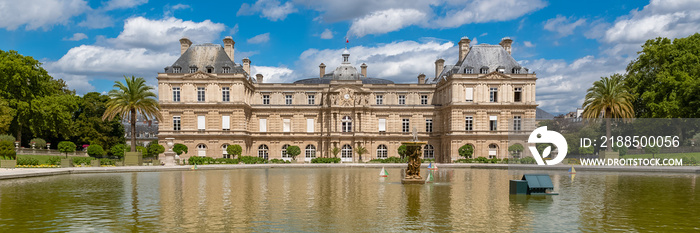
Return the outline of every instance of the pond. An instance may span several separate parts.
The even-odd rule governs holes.
[[[435,182],[423,185],[400,185],[401,169],[387,169],[389,177],[380,179],[378,168],[262,168],[255,169],[92,174],[66,175],[8,180],[0,180],[0,229],[5,232],[22,231],[122,232],[129,231],[152,232],[292,231],[311,232],[353,231],[362,232],[406,231],[610,231],[700,231],[700,187],[696,187],[700,174],[659,174],[578,172],[573,181],[567,172],[550,172],[558,196],[533,196],[509,195],[508,181],[531,171],[480,169],[442,169],[434,172]]]

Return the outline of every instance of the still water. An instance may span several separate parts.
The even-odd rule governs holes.
[[[236,231],[299,232],[470,231],[567,231],[700,231],[700,182],[700,175],[690,174],[593,173],[579,172],[573,180],[566,172],[550,172],[558,196],[512,196],[508,194],[508,181],[527,171],[476,169],[443,169],[434,172],[435,183],[423,185],[400,185],[401,169],[388,169],[389,178],[379,178],[379,169],[361,168],[271,168],[255,169],[67,175],[0,181],[0,232],[34,231],[111,232],[137,231],[142,232],[231,232]]]

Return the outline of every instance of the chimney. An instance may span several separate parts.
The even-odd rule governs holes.
[[[467,37],[463,37],[459,42],[458,44],[459,46],[459,61],[461,61],[465,58],[468,53],[470,49],[470,44],[471,40]]]
[[[426,78],[425,74],[419,74],[418,77],[418,84],[425,84],[426,79],[425,76]]]
[[[364,62],[360,67],[361,67],[361,72],[364,77],[367,77],[367,66]]]
[[[323,63],[322,62],[319,66],[320,70],[320,78],[323,78],[324,74],[325,76],[325,71],[326,65]]]
[[[257,82],[258,84],[262,84],[263,82],[263,75],[261,74],[256,74]]]
[[[242,65],[245,72],[249,75],[250,75],[250,67],[251,61],[247,57],[242,60],[243,65],[242,63]]]
[[[228,36],[223,39],[224,44],[224,48],[226,53],[232,61],[236,61],[234,59],[234,45],[235,43],[231,36]]]
[[[442,72],[444,68],[444,59],[440,59],[442,58],[435,60],[435,78],[437,79],[438,77]]]
[[[510,54],[512,54],[512,47],[511,47],[513,40],[508,37],[504,37],[499,44]]]
[[[184,37],[179,40],[181,45],[181,55],[185,53],[187,50],[192,44],[192,42],[186,37]]]

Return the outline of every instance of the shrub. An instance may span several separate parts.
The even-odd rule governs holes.
[[[398,147],[397,152],[400,156],[402,158],[404,158],[406,154],[407,150],[406,152],[407,148],[406,150],[406,145],[402,145]]]
[[[58,156],[52,156],[48,158],[46,163],[49,165],[60,165],[61,158]]]
[[[126,145],[124,144],[119,144],[115,145],[110,148],[110,153],[113,155],[111,156],[115,156],[119,158],[123,158],[124,157],[124,153],[126,149]]]
[[[58,149],[61,153],[65,153],[66,158],[67,158],[67,154],[71,152],[75,152],[76,148],[76,146],[73,142],[67,141],[60,141],[58,145]]]
[[[228,154],[233,156],[235,158],[236,156],[240,157],[242,153],[242,148],[240,145],[236,144],[232,145],[227,146],[227,150],[226,148]]]
[[[499,159],[494,157],[494,158],[489,159],[488,162],[491,163],[497,163],[501,160]]]
[[[87,151],[88,155],[92,157],[102,157],[104,154],[105,156],[105,151],[103,149],[100,145],[90,145],[89,147],[88,145]]]
[[[262,164],[267,162],[264,158],[260,157],[248,156],[239,156],[239,161],[245,164]]]
[[[165,151],[164,147],[155,142],[153,142],[149,144],[145,151],[144,156],[147,157],[157,157],[157,156]]]
[[[214,163],[219,164],[238,164],[238,159],[224,158],[217,158],[213,160]]]
[[[466,144],[464,145],[458,149],[458,154],[463,157],[466,158],[471,158],[473,154],[473,146],[469,144]]]
[[[339,158],[322,158],[318,157],[320,158],[315,158],[311,160],[311,163],[340,163],[341,159]]]
[[[286,148],[286,153],[292,157],[292,159],[296,160],[296,158],[301,152],[300,148],[297,146],[290,146]]]
[[[524,149],[524,148],[521,144],[517,143],[508,147],[508,151],[515,157],[518,157],[520,154]]]
[[[115,160],[109,159],[107,158],[103,158],[98,161],[100,161],[100,165],[114,165],[116,164]]]
[[[93,160],[93,158],[89,157],[74,157],[72,158],[73,164],[78,165],[84,164],[89,165],[91,160]]]
[[[0,135],[0,141],[8,141],[13,143],[17,140],[16,139],[14,136],[7,134],[3,135]]]
[[[173,148],[173,152],[175,152],[178,156],[182,154],[183,153],[187,154],[188,152],[188,147],[186,145],[177,143],[178,144],[174,144]]]
[[[268,162],[278,164],[288,163],[291,163],[291,161],[287,161],[282,159],[273,159]]]
[[[368,162],[372,163],[407,163],[408,161],[408,157],[398,158],[400,157],[389,157],[385,159],[373,159]]]
[[[471,160],[473,159],[467,158],[463,159],[459,159],[454,162],[456,163],[470,163],[474,162]]]
[[[25,158],[18,158],[17,161],[17,165],[39,165],[39,160],[35,158],[27,157],[23,157]]]
[[[535,164],[536,162],[536,160],[532,157],[526,157],[521,159],[518,161],[522,164]]]
[[[39,138],[35,138],[30,141],[30,142],[34,142],[35,148],[40,149],[45,148],[46,146],[46,141],[43,139]]]
[[[3,159],[12,160],[16,159],[16,152],[14,147],[14,143],[9,141],[0,141],[0,159]]]
[[[489,161],[489,159],[479,156],[481,157],[479,157],[475,159],[474,158],[474,162],[479,163],[488,163]]]
[[[613,151],[618,152],[619,154],[619,156],[623,156],[627,154],[628,148],[623,146],[621,147],[617,147],[616,145],[614,146],[613,147]]]
[[[197,165],[208,164],[213,163],[213,158],[209,157],[205,157],[193,156],[187,159],[187,163],[190,165]]]

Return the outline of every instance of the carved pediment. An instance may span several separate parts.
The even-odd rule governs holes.
[[[508,79],[512,78],[502,73],[494,71],[478,78],[487,79]]]
[[[185,78],[200,79],[208,78],[212,77],[213,79],[214,75],[206,73],[200,70],[194,73],[189,73],[184,75]]]

